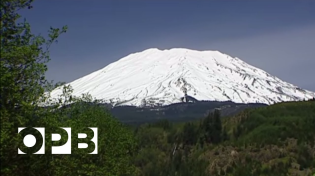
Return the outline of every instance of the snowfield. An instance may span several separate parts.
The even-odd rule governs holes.
[[[165,105],[180,102],[185,93],[190,96],[198,100],[227,101],[229,100],[238,103],[260,103],[271,104],[283,101],[296,101],[315,97],[315,93],[301,89],[296,86],[281,80],[258,68],[252,66],[237,58],[231,57],[218,51],[199,51],[181,48],[176,48],[168,50],[161,50],[153,48],[140,52],[129,55],[101,69],[67,84],[71,85],[73,89],[73,95],[80,96],[84,93],[88,93],[98,99],[102,99],[106,102],[116,105],[132,105],[136,106],[149,105]],[[62,93],[62,89],[57,88],[51,92],[52,98],[56,98]]]

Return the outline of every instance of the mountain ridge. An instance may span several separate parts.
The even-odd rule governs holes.
[[[166,105],[183,101],[183,97],[191,97],[199,101],[203,100],[218,101],[232,101],[238,103],[258,103],[271,104],[284,101],[298,101],[315,97],[315,93],[298,87],[269,74],[263,70],[248,64],[237,57],[232,57],[219,51],[212,51],[208,50],[200,51],[183,48],[176,48],[161,50],[157,48],[151,48],[140,52],[132,53],[110,64],[105,67],[69,83],[66,85],[71,85],[73,89],[73,95],[78,96],[84,93],[88,93],[98,99],[102,99],[106,102],[115,105],[149,106]],[[63,92],[60,86],[51,92],[51,96],[55,98]]]

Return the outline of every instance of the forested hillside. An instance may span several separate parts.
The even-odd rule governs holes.
[[[277,176],[282,175],[310,175],[315,174],[315,101],[309,101],[307,102],[289,102],[276,104],[272,106],[246,110],[233,117],[219,118],[219,112],[212,113],[205,119],[188,123],[172,124],[167,121],[161,121],[158,123],[144,125],[136,129],[136,136],[139,141],[139,152],[134,162],[141,171],[142,175],[185,175],[189,176],[196,175],[238,175],[242,176],[247,175],[273,175]]]
[[[167,119],[171,122],[182,122],[201,119],[216,108],[221,108],[221,116],[230,116],[236,114],[241,111],[248,108],[253,108],[267,106],[266,104],[256,103],[242,104],[244,103],[236,103],[229,101],[198,101],[193,103],[177,103],[165,106],[151,107],[120,106],[110,108],[110,112],[122,122],[129,125],[137,125],[147,123],[152,123],[156,122],[161,119]]]

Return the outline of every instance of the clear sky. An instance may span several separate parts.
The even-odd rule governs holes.
[[[243,1],[239,0],[211,1],[202,0],[198,1],[192,0],[134,0],[130,1],[124,0],[36,0],[31,10],[22,11],[22,15],[31,23],[32,29],[35,34],[45,34],[50,26],[57,27],[68,25],[68,32],[60,37],[58,43],[53,45],[51,49],[51,58],[47,79],[69,82],[102,68],[109,64],[129,54],[151,48],[167,49],[174,48],[186,48],[200,50],[218,50],[231,56],[237,57],[254,66],[262,69],[283,80],[309,90],[315,91],[315,0],[269,0]]]

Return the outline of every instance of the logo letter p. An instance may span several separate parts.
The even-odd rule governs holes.
[[[67,127],[61,127],[60,129],[64,130],[66,132],[67,136],[67,141],[66,141],[60,146],[52,146],[52,154],[71,154],[71,128]],[[52,136],[52,141],[62,141],[62,139],[61,134],[53,133],[52,132],[51,138]]]

